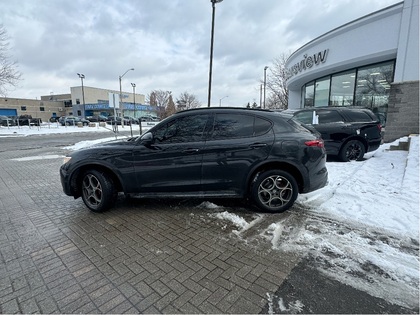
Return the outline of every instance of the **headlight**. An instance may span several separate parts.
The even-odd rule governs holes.
[[[63,163],[64,164],[65,164],[71,160],[71,157],[67,156],[65,158],[64,156]]]

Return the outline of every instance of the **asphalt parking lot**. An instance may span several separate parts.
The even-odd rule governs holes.
[[[19,146],[17,141],[3,141],[0,153],[0,277],[0,313],[341,313],[403,313],[411,312],[324,278],[317,274],[306,257],[272,250],[267,242],[248,244],[231,232],[233,227],[219,225],[220,221],[213,216],[215,210],[201,206],[201,200],[149,200],[120,198],[115,208],[103,214],[89,212],[81,200],[66,196],[62,192],[58,170],[66,151],[53,140],[54,145]],[[228,204],[230,210],[244,217],[254,215],[241,204]],[[302,306],[282,308],[275,298],[280,296],[289,301],[301,300]],[[288,212],[275,215],[274,220],[282,216],[288,216]],[[50,141],[45,137],[41,141]]]

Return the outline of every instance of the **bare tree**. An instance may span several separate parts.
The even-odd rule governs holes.
[[[267,77],[266,83],[266,87],[268,91],[268,96],[266,99],[266,107],[269,108],[288,109],[288,91],[286,85],[286,62],[289,56],[283,53],[277,58],[273,60],[273,64],[269,68],[270,73]]]
[[[161,118],[164,118],[168,117],[170,116],[177,112],[172,96],[173,95],[169,95],[169,97],[168,104],[164,113],[164,117]]]
[[[9,44],[6,30],[2,24],[0,24],[0,95],[5,96],[7,91],[7,86],[15,87],[20,79],[22,74],[16,69],[17,65],[17,61],[11,61],[8,53],[9,49]]]
[[[181,93],[179,97],[177,98],[176,103],[179,110],[196,108],[201,106],[202,105],[200,101],[198,101],[197,97],[193,94],[191,94],[186,91],[182,93]]]
[[[153,90],[147,97],[146,102],[147,102],[151,105],[157,107],[157,111],[160,118],[164,118],[167,117],[166,112],[166,110],[170,101],[172,98],[171,91],[155,90]]]

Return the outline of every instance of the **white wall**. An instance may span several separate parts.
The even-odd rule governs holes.
[[[419,80],[419,0],[405,0],[402,14],[401,29],[398,47],[398,53],[394,78],[394,82],[415,81]]]
[[[299,108],[301,104],[301,89],[303,85],[315,79],[338,72],[353,68],[397,58],[394,82],[402,81],[419,80],[419,0],[405,0],[405,2],[394,5],[351,22],[329,32],[306,44],[291,55],[286,64],[289,69],[309,56],[328,50],[328,54],[324,62],[306,69],[302,68],[294,73],[286,82],[289,89],[289,108]]]

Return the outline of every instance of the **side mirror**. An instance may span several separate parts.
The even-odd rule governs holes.
[[[154,143],[153,142],[154,138],[152,133],[150,132],[145,133],[142,137],[141,136],[140,143],[145,146],[149,146]]]

